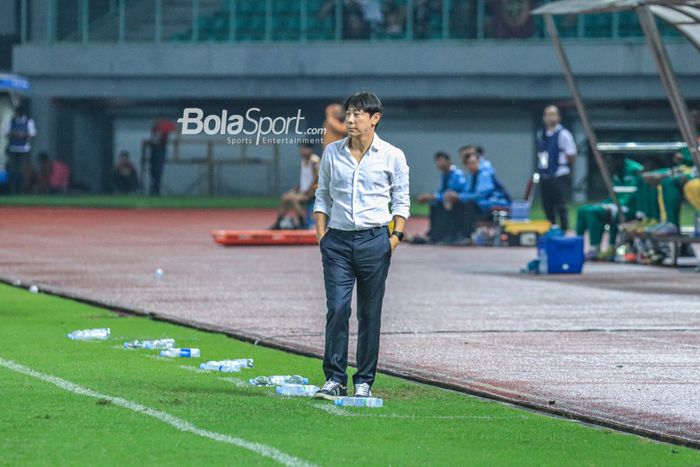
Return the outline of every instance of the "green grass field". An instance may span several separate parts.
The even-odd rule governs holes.
[[[23,195],[21,196],[0,196],[0,206],[37,206],[60,207],[128,208],[189,209],[226,209],[249,208],[255,209],[274,208],[278,207],[280,201],[275,197],[205,197],[167,196],[159,197],[92,195],[67,196]],[[694,225],[695,211],[685,202],[681,211],[681,225]],[[411,205],[411,216],[426,216],[430,213],[428,205],[417,203],[414,198]],[[540,202],[534,202],[531,213],[531,219],[545,219]],[[576,210],[579,205],[571,204],[569,211],[569,223],[572,228],[576,226]]]
[[[249,377],[268,374],[303,374],[319,386],[322,382],[319,360],[256,346],[219,335],[126,315],[0,284],[0,465],[207,465],[276,464],[270,453],[286,463],[389,465],[691,465],[700,465],[700,452],[532,412],[446,390],[380,375],[373,389],[386,402],[383,409],[335,409],[330,402],[274,396],[272,388],[249,388],[245,383]],[[156,358],[157,351],[128,350],[121,347],[126,339],[172,337],[181,345],[201,348],[202,360]],[[198,370],[200,361],[246,357],[255,359],[255,368],[241,373],[209,373]],[[64,336],[73,329],[111,327],[112,338],[99,342],[71,341]]]

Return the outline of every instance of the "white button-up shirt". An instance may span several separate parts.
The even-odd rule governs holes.
[[[370,147],[359,162],[352,155],[348,147],[349,137],[329,144],[324,151],[321,162],[314,212],[322,212],[330,217],[329,228],[349,231],[365,229],[387,225],[396,214],[408,219],[410,206],[409,185],[409,169],[403,151],[384,141],[376,133]]]

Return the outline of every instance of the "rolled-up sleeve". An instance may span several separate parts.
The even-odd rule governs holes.
[[[394,166],[391,191],[391,212],[392,216],[400,216],[408,220],[410,213],[409,173],[409,168],[406,162],[405,154],[401,151],[397,151],[394,160]]]
[[[326,148],[321,159],[317,189],[315,195],[314,212],[321,212],[330,217],[330,212],[332,201],[330,194],[330,176],[331,172],[330,161],[330,156],[328,148]]]

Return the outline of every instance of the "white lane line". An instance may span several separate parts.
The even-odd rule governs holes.
[[[207,370],[191,366],[185,365],[179,365],[180,368],[190,371],[198,373],[211,373]]]
[[[362,417],[383,418],[410,419],[430,419],[453,420],[503,420],[526,419],[526,416],[500,416],[478,415],[466,415],[444,416],[434,415],[436,416],[427,415],[423,416],[419,415],[391,414],[369,414],[352,412],[332,404],[314,404],[311,406],[335,416],[350,417],[354,417],[358,416]]]
[[[240,378],[232,377],[218,377],[218,379],[229,383],[235,386],[235,387],[244,388],[252,388],[253,386],[249,384],[244,380]]]
[[[116,405],[157,419],[181,431],[190,433],[224,443],[230,444],[248,450],[264,457],[268,457],[286,466],[308,466],[313,465],[304,460],[285,453],[273,447],[258,443],[252,442],[239,438],[199,428],[187,421],[162,411],[156,410],[122,398],[102,394],[58,377],[42,373],[10,360],[6,360],[0,357],[0,366],[54,385],[64,390],[80,395],[107,400]]]

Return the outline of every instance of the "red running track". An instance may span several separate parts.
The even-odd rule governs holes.
[[[587,265],[583,276],[521,276],[516,273],[535,253],[527,249],[488,249],[402,245],[394,254],[386,292],[380,365],[383,370],[470,391],[686,444],[700,446],[700,311],[698,295],[700,276],[668,269],[617,265]],[[323,347],[325,302],[318,246],[220,248],[208,234],[213,229],[262,228],[274,218],[271,211],[0,208],[0,279],[34,283],[50,291],[258,340],[267,344],[319,355]],[[424,230],[424,219],[411,219],[408,230]],[[155,268],[165,269],[163,281],[154,280]]]

